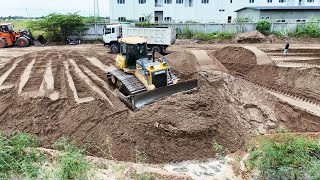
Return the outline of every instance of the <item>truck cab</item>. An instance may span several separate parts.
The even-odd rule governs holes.
[[[119,42],[118,44],[118,39],[122,37],[122,26],[121,24],[117,24],[115,25],[108,25],[104,27],[103,32],[103,38],[104,44],[105,46],[109,46],[112,53],[118,53],[120,51]]]

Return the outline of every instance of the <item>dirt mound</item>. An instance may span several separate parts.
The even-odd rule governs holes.
[[[241,43],[259,43],[263,42],[267,40],[266,36],[263,35],[263,34],[256,30],[253,31],[239,34],[236,35],[235,40],[236,42]]]
[[[272,103],[268,103],[263,92],[249,90],[250,85],[243,87],[243,81],[221,72],[204,72],[198,76],[201,80],[199,92],[174,95],[147,106],[137,112],[132,112],[117,99],[106,85],[106,70],[111,67],[113,60],[106,54],[77,50],[53,50],[51,51],[43,51],[37,54],[29,54],[15,59],[0,69],[0,76],[4,80],[0,87],[0,119],[0,125],[4,133],[11,133],[19,130],[40,136],[43,140],[45,146],[49,146],[54,141],[64,136],[68,137],[80,144],[89,144],[89,152],[95,155],[109,157],[111,156],[119,160],[133,161],[134,153],[138,150],[145,153],[148,158],[149,162],[164,162],[206,158],[213,157],[212,143],[217,142],[234,151],[242,147],[250,134],[263,133],[274,128],[276,119]],[[174,53],[169,56],[172,67],[181,75],[187,76],[196,72],[194,57],[187,53]]]
[[[6,134],[18,131],[22,131],[35,134],[43,139],[43,146],[48,147],[55,141],[62,137],[69,137],[80,145],[86,145],[91,154],[119,160],[134,161],[136,153],[145,154],[149,162],[155,163],[196,159],[204,159],[213,157],[215,153],[212,148],[212,143],[217,142],[232,151],[242,148],[251,135],[264,133],[275,130],[278,125],[278,118],[276,100],[263,90],[242,79],[234,77],[223,72],[217,71],[196,72],[196,62],[192,54],[185,52],[169,54],[169,58],[174,70],[182,77],[186,78],[195,72],[199,81],[199,91],[191,93],[181,93],[158,101],[143,108],[137,112],[133,112],[120,102],[106,83],[106,72],[111,69],[114,61],[108,53],[99,53],[94,49],[84,50],[80,49],[56,49],[28,54],[14,59],[0,69],[0,124],[2,132]],[[281,113],[283,121],[290,118],[285,113]],[[307,131],[309,126],[305,126]]]
[[[218,50],[211,55],[214,59],[214,57],[222,63],[224,64],[227,63],[231,63],[246,64],[244,65],[251,64],[257,64],[256,57],[254,53],[249,50],[242,47],[229,46]]]
[[[195,57],[191,52],[187,51],[183,51],[181,52],[173,52],[166,56],[169,61],[169,63],[172,68],[173,73],[178,77],[182,79],[190,79],[197,71],[197,62]]]

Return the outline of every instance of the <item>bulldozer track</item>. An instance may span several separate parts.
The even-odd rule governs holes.
[[[305,68],[314,68],[312,67],[320,68],[320,65],[305,63],[295,63],[291,62],[279,61],[275,61],[276,65],[280,67],[295,67],[300,68],[298,67]]]
[[[78,104],[85,103],[96,100],[102,100],[107,102],[111,108],[114,108],[114,103],[108,98],[114,98],[115,94],[106,81],[107,77],[107,72],[115,68],[106,64],[104,59],[99,59],[96,57],[85,57],[80,53],[76,51],[69,54],[69,53],[53,51],[47,52],[40,52],[36,54],[27,55],[13,59],[0,68],[0,93],[10,91],[14,94],[17,94],[19,98],[25,98],[46,97],[54,101],[67,98],[70,102]],[[96,68],[101,69],[98,72]]]
[[[301,96],[297,95],[296,93],[280,90],[270,87],[265,86],[255,82],[253,82],[245,78],[242,78],[245,80],[261,88],[280,99],[294,106],[307,112],[320,117],[320,102],[316,100]]]

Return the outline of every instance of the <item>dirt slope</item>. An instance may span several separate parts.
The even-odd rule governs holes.
[[[62,137],[69,137],[80,145],[87,145],[89,152],[93,155],[116,158],[117,160],[134,161],[135,151],[144,152],[150,162],[156,163],[196,159],[205,159],[213,157],[215,153],[212,148],[212,143],[217,142],[232,151],[242,148],[250,136],[276,130],[279,125],[279,116],[277,100],[261,89],[244,80],[219,71],[210,71],[198,73],[194,56],[189,53],[173,53],[169,55],[170,62],[178,76],[183,79],[194,78],[199,78],[199,91],[192,93],[181,93],[158,101],[145,107],[137,112],[133,112],[117,99],[106,83],[106,72],[114,62],[111,55],[92,49],[52,49],[52,50],[29,54],[16,58],[0,69],[0,123],[1,131],[6,134],[18,131],[23,131],[37,135],[43,139],[43,146],[48,147],[56,140]],[[289,119],[285,111],[288,106],[284,105],[280,113],[283,123]],[[311,125],[307,124],[304,129],[309,130]]]

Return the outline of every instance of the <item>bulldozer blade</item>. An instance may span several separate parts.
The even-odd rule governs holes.
[[[154,90],[141,93],[131,96],[130,101],[131,99],[131,107],[133,110],[137,110],[143,107],[144,105],[149,104],[163,97],[169,96],[180,92],[186,92],[197,89],[197,80],[191,80],[189,81],[181,82],[177,84],[164,87],[160,88]]]
[[[34,39],[33,42],[35,46],[41,46],[42,44],[36,39]]]

